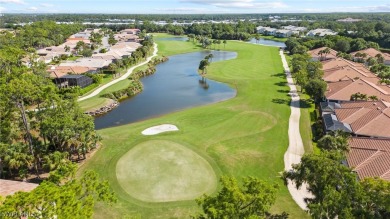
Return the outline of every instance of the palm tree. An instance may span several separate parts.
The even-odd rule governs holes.
[[[350,100],[354,101],[358,100],[360,96],[360,92],[357,93],[353,94],[352,93]]]
[[[204,58],[211,61],[209,62],[212,62],[213,56],[213,54],[211,53]]]
[[[227,43],[227,41],[225,40],[223,40],[224,48],[224,50]]]
[[[320,50],[318,53],[319,57],[320,55],[320,60],[323,60],[322,57],[324,53],[324,50]]]
[[[217,43],[217,40],[215,38],[212,42],[213,45],[214,43],[214,51]]]
[[[367,94],[360,94],[360,100],[368,100]]]
[[[369,99],[373,101],[377,101],[378,99],[378,97],[374,95],[370,95],[372,96],[368,96],[368,100]]]
[[[201,59],[198,69],[202,71],[202,75],[206,74],[207,72],[207,66],[209,65],[209,61],[207,59],[203,59],[202,61]]]
[[[66,45],[65,48],[64,46],[65,52],[69,52],[70,50],[70,46]]]
[[[220,48],[221,40],[217,40],[218,48],[219,50]]]
[[[114,73],[112,74],[115,74],[117,70],[118,66],[114,63],[110,63],[112,64],[109,64],[108,69]]]
[[[328,48],[328,47],[323,50],[325,56],[324,57],[325,61],[326,60],[326,56],[329,54],[330,54],[331,51],[330,48]]]
[[[256,43],[258,43],[260,39],[260,35],[258,34],[256,34],[255,37]]]
[[[376,59],[377,57],[377,62],[380,63],[384,63],[384,57],[382,56],[383,55],[378,53],[375,57]]]

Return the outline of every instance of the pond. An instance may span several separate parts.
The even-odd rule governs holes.
[[[214,55],[212,62],[236,58],[238,54],[234,52],[212,51],[203,51],[192,53],[170,56],[168,61],[155,66],[157,70],[155,74],[142,78],[141,81],[144,86],[144,90],[139,94],[121,102],[119,106],[105,115],[95,118],[95,129],[101,129],[121,125],[151,118],[191,107],[213,103],[233,98],[237,92],[226,84],[207,79],[203,81],[197,72],[200,61],[207,55],[211,53]]]
[[[252,38],[249,42],[254,44],[258,44],[270,46],[282,47],[284,48],[286,47],[285,43],[272,40],[264,39],[265,38],[260,38],[259,42],[258,40],[257,42],[255,38]]]
[[[177,36],[179,37],[173,37],[159,38],[156,40],[161,41],[188,41],[188,37],[183,37]]]

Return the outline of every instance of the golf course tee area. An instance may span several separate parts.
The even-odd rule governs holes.
[[[97,171],[103,179],[107,179],[118,197],[118,202],[112,205],[98,203],[95,211],[94,218],[189,218],[201,211],[194,200],[204,193],[212,194],[218,190],[218,178],[223,175],[234,176],[239,180],[247,176],[253,176],[268,182],[277,182],[280,186],[275,205],[271,209],[272,213],[287,212],[291,218],[308,218],[307,214],[296,205],[280,177],[284,168],[283,157],[288,145],[288,121],[290,114],[288,88],[278,48],[235,41],[229,41],[219,49],[237,52],[237,59],[211,63],[207,70],[207,80],[213,80],[225,83],[237,90],[237,96],[229,100],[209,105],[191,108],[148,120],[98,131],[102,138],[102,145],[92,158],[81,167],[79,172],[91,169]],[[159,41],[157,35],[158,54],[167,56],[202,50],[195,43],[182,41]],[[161,124],[172,124],[178,127],[179,131],[162,133],[155,135],[142,135],[144,129]]]

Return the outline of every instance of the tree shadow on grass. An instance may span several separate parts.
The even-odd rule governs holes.
[[[285,86],[288,84],[285,82],[278,82],[276,83],[275,84],[275,85],[280,86]]]
[[[299,103],[299,108],[303,109],[307,109],[311,108],[312,101],[310,100],[301,99]],[[291,106],[291,100],[289,99],[274,98],[273,100],[272,98],[272,102],[278,104],[285,104],[289,106]],[[293,104],[292,103],[293,107],[297,107],[297,105]]]
[[[311,108],[312,103],[313,104],[311,100],[303,99],[301,99],[300,102],[300,108],[306,108],[304,109]]]
[[[273,100],[272,98],[272,102],[278,104],[283,104],[290,105],[290,101],[292,100],[278,98],[274,98]]]
[[[283,90],[279,89],[281,90],[277,90],[277,92],[282,93],[289,93],[291,91],[289,90]]]
[[[286,78],[286,74],[284,73],[279,73],[275,74],[272,74],[271,77],[277,77],[282,78]]]

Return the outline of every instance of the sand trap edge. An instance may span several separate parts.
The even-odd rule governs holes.
[[[173,131],[177,131],[179,130],[175,125],[169,124],[164,124],[156,126],[155,126],[148,128],[141,132],[144,135],[156,135],[165,132]]]

